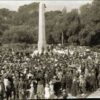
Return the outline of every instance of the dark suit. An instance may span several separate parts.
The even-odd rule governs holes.
[[[3,82],[1,82],[0,85],[1,89],[0,90],[0,100],[3,100],[4,98],[4,92],[5,90]]]

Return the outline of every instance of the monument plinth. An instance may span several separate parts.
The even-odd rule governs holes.
[[[46,47],[46,42],[45,29],[45,4],[41,3],[39,5],[39,26],[38,39],[38,50],[39,54],[46,52],[47,48]]]

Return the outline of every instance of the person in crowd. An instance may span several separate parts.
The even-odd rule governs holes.
[[[100,72],[97,78],[98,80],[98,86],[100,89]]]
[[[37,89],[37,98],[39,99],[43,99],[44,97],[44,89],[43,80],[41,78],[38,82]]]
[[[24,91],[23,86],[24,88],[24,82],[22,76],[19,80],[18,88],[19,90],[19,99],[23,99],[24,95]]]
[[[4,94],[9,93],[12,99],[29,99],[27,98],[33,99],[33,98],[37,99],[41,99],[48,98],[46,99],[52,98],[56,99],[61,97],[62,98],[66,98],[67,94],[71,93],[73,96],[77,96],[80,92],[84,94],[88,92],[92,92],[96,90],[100,85],[100,58],[99,60],[100,55],[97,51],[97,55],[95,58],[93,51],[87,52],[85,47],[83,52],[81,48],[73,48],[75,47],[67,48],[69,53],[66,53],[66,48],[62,48],[57,46],[58,47],[53,47],[52,50],[48,50],[51,51],[43,55],[36,54],[31,56],[31,52],[24,52],[26,51],[21,52],[20,50],[13,50],[6,48],[1,50],[0,55],[1,55],[0,59],[0,71],[2,82],[0,80],[0,100],[2,100]],[[59,49],[60,53],[56,50]],[[3,83],[4,85],[5,88],[3,88]],[[7,91],[10,90],[10,92]],[[6,98],[5,95],[4,98]]]
[[[45,96],[44,94],[45,99],[49,99],[50,97],[50,89],[49,84],[46,84],[45,87]]]
[[[86,83],[85,79],[83,75],[80,75],[79,78],[79,82],[80,92],[84,95],[86,92]]]
[[[28,99],[35,99],[34,89],[34,85],[32,80],[30,84],[30,89],[26,90],[30,92],[29,93]]]
[[[5,90],[4,84],[1,77],[0,78],[0,100],[4,100],[4,96]]]
[[[62,98],[60,99],[67,99],[68,95],[67,91],[65,90],[63,90],[62,93]]]
[[[78,79],[75,75],[72,82],[72,90],[71,88],[72,92],[72,95],[75,96],[78,94],[79,90],[79,86],[78,82],[79,84]]]
[[[72,76],[71,72],[68,72],[67,70],[66,75],[66,91],[69,93],[71,93],[72,81]]]

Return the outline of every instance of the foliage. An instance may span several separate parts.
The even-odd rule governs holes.
[[[78,9],[74,9],[68,13],[65,7],[62,11],[49,11],[45,13],[46,21],[46,35],[47,43],[50,44],[57,44],[62,42],[62,38],[63,36],[63,41],[66,45],[66,43],[70,44],[85,45],[91,46],[94,45],[99,45],[100,43],[100,2],[99,0],[95,0],[91,3],[93,4],[88,4],[81,6],[79,10]],[[39,11],[38,13],[39,3],[31,3],[31,4],[20,6],[17,12],[15,11],[11,11],[7,9],[0,9],[0,41],[2,41],[2,43],[26,43],[28,44],[35,43],[33,44],[37,43],[38,39],[38,17]]]

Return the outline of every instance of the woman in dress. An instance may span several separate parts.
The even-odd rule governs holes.
[[[45,89],[45,99],[49,99],[50,97],[50,89],[48,84],[46,84]]]
[[[31,88],[29,90],[29,99],[34,99],[34,89],[33,82],[31,82],[30,86]]]

